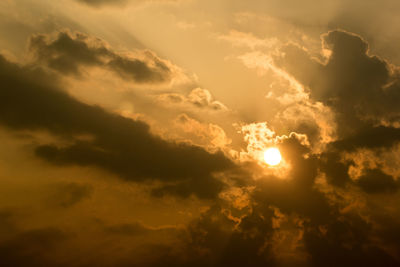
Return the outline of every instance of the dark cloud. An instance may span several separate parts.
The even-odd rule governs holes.
[[[364,191],[368,193],[395,193],[398,189],[399,185],[397,181],[391,176],[384,173],[379,169],[368,169],[365,174],[360,177],[357,182]]]
[[[137,223],[132,223],[130,224],[124,224],[109,226],[105,228],[106,231],[113,234],[120,235],[139,235],[144,234],[149,231],[150,231],[150,229],[145,227],[143,224]]]
[[[356,212],[344,211],[339,194],[334,202],[332,197],[318,189],[315,182],[321,169],[327,176],[333,176],[332,180],[343,175],[349,180],[346,165],[338,165],[340,161],[337,155],[325,155],[333,162],[328,162],[311,153],[311,148],[302,143],[297,135],[293,134],[283,140],[279,146],[282,153],[291,165],[291,170],[284,179],[272,175],[253,180],[248,178],[246,185],[255,188],[248,193],[251,200],[247,210],[241,213],[220,201],[189,227],[190,238],[189,247],[194,248],[194,258],[199,257],[202,265],[213,266],[239,265],[244,266],[353,266],[357,265],[368,266],[399,266],[399,260],[381,244],[391,240],[392,249],[397,252],[400,245],[386,234],[393,226],[380,220],[378,229],[375,228],[375,220],[366,219]],[[358,180],[361,188],[369,193],[378,193],[393,192],[394,184],[393,178],[376,170],[370,170]],[[294,243],[285,243],[284,247],[294,249],[283,257],[279,258],[281,251],[273,248],[282,241],[289,232],[296,237],[297,233],[300,238]],[[290,222],[291,217],[295,226],[290,231],[283,224]]]
[[[333,220],[324,226],[324,230],[313,227],[307,228],[304,237],[305,243],[307,250],[311,255],[311,266],[353,266],[357,265],[366,266],[398,266],[399,262],[381,248],[377,246],[369,239],[371,235],[372,226],[359,217],[355,216],[342,216]]]
[[[129,0],[76,0],[79,2],[95,7],[99,7],[109,5],[122,6],[126,4]]]
[[[346,185],[346,183],[350,181],[350,178],[348,172],[350,165],[351,167],[351,162],[343,162],[341,154],[337,152],[329,151],[331,152],[326,152],[321,155],[320,162],[320,169],[324,174],[325,172],[328,182],[331,184],[342,187]]]
[[[156,189],[152,192],[154,196],[160,197],[166,194],[172,194],[183,197],[189,197],[192,193],[192,192],[195,187],[196,195],[200,197],[200,198],[211,199],[217,196],[219,192],[221,192],[224,186],[222,182],[209,176],[205,175],[202,179],[192,179],[176,183],[168,184]]]
[[[126,6],[131,3],[136,5],[140,5],[145,3],[148,2],[161,2],[159,3],[173,2],[180,1],[178,0],[74,0],[92,7],[96,8],[100,8],[119,7],[121,8]]]
[[[282,211],[286,213],[298,213],[311,218],[316,223],[321,223],[330,218],[331,209],[324,194],[314,188],[315,180],[318,174],[319,164],[317,156],[312,154],[310,148],[306,145],[302,144],[298,136],[294,134],[292,134],[280,144],[279,148],[284,156],[291,165],[291,169],[287,179],[272,176],[258,181],[256,190],[254,192],[254,197],[256,202],[261,202],[268,203],[277,207]]]
[[[400,138],[400,130],[399,128],[380,126],[375,127],[371,126],[359,129],[355,134],[331,143],[331,146],[339,150],[344,151],[354,151],[360,148],[367,148],[371,149],[382,148],[389,148],[399,142]]]
[[[9,209],[4,209],[4,208],[0,210],[0,236],[6,237],[10,232],[14,232],[16,230],[15,221],[14,223],[15,217],[14,219],[15,213],[13,210]]]
[[[64,93],[57,85],[57,80],[47,76],[41,69],[26,67],[20,67],[0,57],[0,82],[3,86],[0,91],[1,104],[0,111],[0,123],[13,129],[20,130],[37,130],[42,129],[71,140],[71,145],[61,146],[53,144],[42,145],[36,148],[36,155],[54,164],[65,165],[95,166],[119,175],[123,179],[131,181],[158,180],[173,183],[163,189],[163,192],[177,193],[174,186],[180,187],[184,184],[185,189],[200,196],[215,196],[223,182],[214,181],[212,174],[232,167],[233,163],[220,152],[212,154],[199,147],[166,141],[150,133],[148,125],[142,122],[129,119],[110,113],[99,107],[85,104],[78,101]],[[76,137],[83,134],[92,136],[93,140],[80,140]],[[198,187],[203,181],[212,188]],[[191,194],[187,192],[183,195]]]
[[[169,82],[173,75],[173,72],[167,62],[160,59],[150,51],[138,52],[133,56],[128,56],[120,54],[110,49],[102,40],[80,33],[59,32],[55,38],[52,38],[48,35],[36,35],[31,37],[29,46],[38,61],[59,72],[66,74],[82,75],[82,66],[96,66],[106,68],[125,79],[134,81],[138,83],[156,83]]]
[[[8,267],[15,266],[140,266],[158,266],[170,263],[174,266],[181,262],[183,257],[175,251],[174,246],[180,246],[179,242],[171,244],[169,240],[181,234],[182,230],[172,226],[153,228],[140,223],[112,224],[107,226],[101,221],[90,221],[90,225],[80,224],[84,230],[71,231],[53,227],[37,227],[31,228],[28,221],[28,229],[21,227],[14,222],[26,221],[26,216],[17,216],[14,209],[2,209],[0,213],[0,265]]]
[[[114,225],[109,226],[105,227],[105,231],[108,233],[116,235],[128,236],[132,236],[148,234],[154,234],[158,235],[167,233],[178,232],[179,229],[175,227],[171,227],[153,228],[147,226],[141,223],[137,222],[135,223],[130,223]]]
[[[40,229],[36,229],[19,232],[9,239],[4,240],[0,240],[0,264],[3,266],[48,266],[57,264],[64,259],[58,259],[54,253],[55,251],[55,246],[64,241],[69,237],[61,230],[54,228],[42,228]]]
[[[90,197],[94,189],[89,185],[85,184],[71,183],[66,183],[64,184],[60,184],[53,187],[54,192],[51,195],[48,200],[51,204],[57,207],[61,207],[66,208],[71,207],[84,200]]]
[[[241,223],[238,225],[227,217],[224,213],[220,205],[215,205],[200,218],[189,226],[189,240],[187,245],[194,256],[192,261],[199,266],[227,266],[231,265],[248,266],[264,266],[273,263],[273,259],[268,248],[263,249],[263,245],[271,236],[272,230],[271,219],[271,210],[264,211],[256,210],[242,219]]]
[[[394,123],[398,120],[400,112],[399,105],[399,78],[395,67],[378,57],[369,55],[367,42],[357,35],[342,31],[333,31],[323,35],[324,46],[332,54],[326,59],[314,57],[297,45],[287,45],[282,51],[284,56],[276,59],[276,63],[303,84],[308,91],[312,100],[321,102],[333,111],[337,124],[338,139],[328,144],[321,153],[313,155],[311,150],[297,139],[295,135],[288,138],[279,145],[285,159],[289,161],[291,168],[288,180],[282,180],[272,176],[262,180],[257,180],[257,186],[251,195],[254,203],[262,203],[276,207],[286,215],[295,214],[304,219],[302,243],[309,258],[305,266],[352,266],[356,265],[371,266],[399,266],[398,258],[394,256],[399,247],[398,242],[391,242],[391,252],[382,243],[391,240],[385,233],[393,229],[392,224],[376,219],[367,220],[356,212],[346,212],[341,203],[345,197],[335,193],[335,197],[317,189],[315,185],[317,176],[322,174],[327,183],[340,192],[344,192],[356,203],[356,198],[350,187],[357,186],[370,197],[378,195],[395,195],[399,186],[397,178],[384,172],[381,165],[376,162],[373,168],[364,166],[359,177],[354,180],[349,175],[350,167],[356,168],[355,159],[343,157],[346,152],[357,152],[361,149],[370,151],[378,156],[384,151],[390,151],[400,140],[400,132]],[[313,132],[313,128],[304,130]]]
[[[247,185],[255,189],[248,192],[250,201],[247,207],[241,210],[221,201],[212,206],[202,217],[191,223],[188,229],[189,235],[186,251],[192,255],[193,261],[201,266],[281,266],[273,248],[274,244],[273,237],[279,230],[279,226],[273,224],[278,218],[274,209],[280,210],[285,216],[294,214],[312,221],[313,227],[327,223],[335,217],[331,214],[334,210],[329,205],[324,195],[312,186],[317,174],[317,165],[314,156],[304,158],[305,155],[310,153],[310,148],[302,144],[297,135],[293,134],[281,143],[280,148],[286,159],[290,160],[292,168],[286,179],[280,178],[272,175],[255,179],[249,178],[252,174],[243,172],[247,181],[242,187],[245,193]],[[301,261],[294,261],[293,265],[300,266]]]
[[[248,209],[240,214],[235,208],[220,202],[213,206],[199,219],[193,222],[188,229],[190,236],[187,246],[193,249],[185,249],[193,254],[194,261],[204,266],[226,266],[230,265],[251,266],[351,266],[362,264],[366,266],[379,266],[380,260],[389,266],[395,266],[398,262],[370,239],[368,234],[372,229],[372,225],[357,215],[341,213],[339,205],[332,203],[323,192],[319,191],[315,186],[319,165],[317,155],[312,155],[309,147],[303,144],[297,135],[293,134],[280,144],[280,148],[286,159],[290,160],[291,168],[290,172],[285,179],[273,176],[262,177],[255,180],[247,180],[247,186],[255,186],[249,193],[250,200]],[[279,257],[280,250],[273,249],[289,233],[283,227],[284,222],[288,222],[292,216],[296,222],[292,234],[301,233],[299,243],[286,243],[285,246],[295,250],[284,256],[287,264],[282,263]],[[300,255],[306,253],[306,258]]]
[[[399,78],[386,61],[376,56],[369,55],[367,42],[359,36],[343,31],[332,31],[322,36],[324,45],[331,53],[326,63],[311,57],[307,52],[296,46],[290,45],[283,50],[285,57],[277,60],[277,63],[283,67],[309,89],[309,93],[313,100],[322,102],[334,110],[338,127],[337,130],[340,138],[345,138],[357,135],[362,135],[367,131],[386,131],[393,135],[397,130],[389,126],[378,128],[374,127],[383,121],[392,122],[398,120],[400,109],[396,103],[400,100],[399,95],[400,89],[398,85]],[[380,142],[391,142],[391,139]],[[368,142],[374,142],[370,138]]]
[[[352,152],[361,149],[369,149],[376,152],[380,149],[389,149],[400,141],[400,129],[396,127],[400,113],[399,105],[400,97],[399,77],[395,67],[378,57],[369,54],[369,45],[364,39],[357,35],[343,31],[335,30],[322,35],[323,45],[330,53],[325,62],[312,56],[306,51],[295,45],[288,45],[283,49],[285,56],[276,59],[276,63],[285,69],[306,87],[313,101],[320,101],[332,110],[336,118],[338,139],[330,143],[321,156],[320,170],[325,173],[329,182],[337,186],[343,186],[350,181],[348,173],[349,167],[354,163],[342,159],[342,152]],[[379,192],[385,186],[391,187],[393,191],[397,186],[392,178],[376,171],[371,171],[356,184],[366,191],[371,192],[374,182]]]

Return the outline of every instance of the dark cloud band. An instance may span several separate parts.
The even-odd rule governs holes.
[[[150,133],[148,125],[142,122],[129,119],[108,112],[97,106],[91,106],[80,102],[63,92],[57,84],[58,80],[47,75],[40,68],[20,67],[0,57],[0,82],[2,86],[0,93],[0,123],[13,129],[22,130],[38,130],[42,129],[71,140],[73,144],[66,146],[60,146],[53,144],[44,145],[37,147],[36,154],[50,162],[61,165],[70,164],[85,166],[95,166],[109,171],[116,174],[122,178],[131,181],[158,180],[171,183],[166,188],[158,192],[170,192],[185,196],[193,193],[201,197],[214,197],[222,187],[222,183],[214,179],[212,174],[232,167],[233,163],[220,152],[212,154],[199,147],[166,141]],[[76,137],[83,134],[90,134],[94,140],[83,141]],[[197,186],[203,183],[211,187]],[[181,188],[176,191],[175,187]]]

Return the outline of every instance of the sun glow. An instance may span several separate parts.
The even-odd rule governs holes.
[[[264,153],[264,160],[267,164],[271,166],[275,166],[279,164],[281,162],[282,158],[281,154],[278,148],[270,147],[272,148],[268,148]]]

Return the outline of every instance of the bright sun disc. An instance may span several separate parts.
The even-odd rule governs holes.
[[[273,166],[277,165],[281,162],[282,158],[281,154],[279,150],[280,149],[275,148],[271,147],[273,148],[268,148],[264,153],[264,161],[269,165]]]

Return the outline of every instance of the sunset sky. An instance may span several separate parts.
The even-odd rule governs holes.
[[[400,2],[395,0],[45,0],[0,0],[0,266],[111,266],[322,266],[400,266]]]

